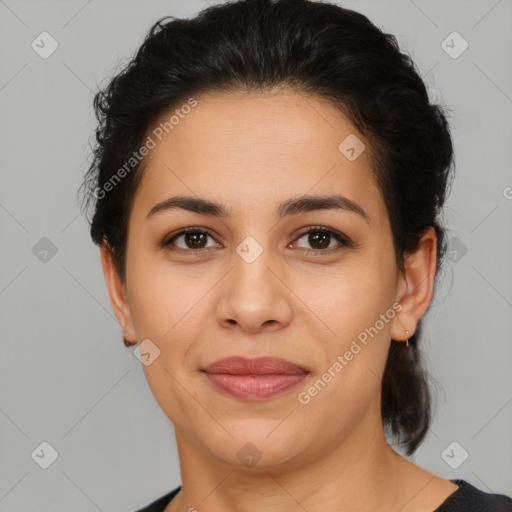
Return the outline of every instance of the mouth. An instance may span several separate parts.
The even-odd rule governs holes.
[[[202,370],[210,382],[216,390],[236,398],[248,401],[262,401],[289,391],[295,387],[307,377],[310,372],[301,366],[279,358],[269,357],[262,357],[255,359],[249,359],[237,356],[224,359],[214,362]]]

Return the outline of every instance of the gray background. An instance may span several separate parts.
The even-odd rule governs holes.
[[[0,224],[2,232],[0,255],[0,314],[1,336],[0,385],[0,511],[133,511],[181,484],[172,425],[159,408],[146,383],[140,362],[122,343],[122,333],[111,311],[100,265],[99,250],[91,243],[85,219],[80,215],[76,192],[87,166],[95,122],[92,106],[93,93],[132,56],[152,23],[165,14],[189,17],[208,4],[204,1],[44,1],[0,0],[0,151],[1,159]],[[347,1],[342,4],[365,14],[387,32],[392,32],[412,55],[428,85],[432,99],[450,105],[457,160],[456,177],[445,211],[451,250],[441,285],[427,316],[425,351],[429,370],[438,383],[437,411],[428,437],[413,459],[419,464],[446,478],[464,478],[483,490],[512,495],[512,271],[512,172],[512,138],[511,1]],[[465,52],[453,59],[441,44],[455,30],[470,44]],[[30,45],[46,30],[60,46],[45,60]],[[470,456],[455,470],[446,463],[446,448],[455,440]],[[44,440],[58,452],[58,457],[48,469],[41,469],[37,455]],[[461,447],[448,452],[451,464],[461,460]],[[453,53],[461,49],[461,39],[447,39]]]

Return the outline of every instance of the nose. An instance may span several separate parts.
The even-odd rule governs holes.
[[[286,283],[286,278],[283,279],[283,271],[278,271],[281,267],[272,261],[269,251],[264,250],[254,261],[246,260],[235,253],[233,257],[233,268],[226,278],[216,310],[217,320],[223,327],[232,329],[237,328],[247,333],[256,333],[260,331],[272,332],[281,329],[290,323],[293,312],[290,301],[292,294]]]

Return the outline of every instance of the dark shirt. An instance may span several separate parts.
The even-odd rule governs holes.
[[[460,487],[448,497],[434,512],[512,512],[512,498],[506,496],[501,494],[492,494],[484,492],[480,490],[464,480],[457,479],[451,481]],[[136,512],[163,512],[173,498],[180,491],[181,486],[169,493]]]

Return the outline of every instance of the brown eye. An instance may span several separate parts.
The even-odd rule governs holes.
[[[352,247],[350,240],[342,234],[328,228],[322,227],[311,227],[301,234],[297,240],[305,239],[310,248],[302,247],[306,252],[320,255],[336,251],[346,247]],[[170,238],[164,239],[161,246],[171,250],[182,251],[197,252],[201,250],[219,246],[215,244],[207,246],[208,241],[208,237],[213,238],[209,232],[195,227],[189,227],[181,230]],[[333,245],[333,241],[339,242]]]
[[[321,227],[314,227],[301,234],[301,236],[297,239],[299,240],[307,236],[306,241],[312,249],[307,248],[305,249],[309,252],[323,253],[338,250],[344,247],[350,247],[351,245],[347,238],[339,233],[330,229]],[[339,244],[331,246],[332,240],[336,240]]]
[[[313,248],[318,249],[327,249],[330,244],[331,238],[332,238],[330,234],[324,231],[312,231],[308,233],[308,242]]]
[[[186,228],[177,233],[177,234],[166,240],[161,244],[165,247],[168,247],[172,249],[176,248],[179,250],[188,250],[193,251],[207,248],[207,238],[212,236],[208,232],[197,228]],[[182,239],[179,246],[176,241],[180,239]]]

